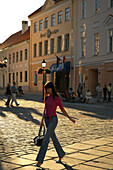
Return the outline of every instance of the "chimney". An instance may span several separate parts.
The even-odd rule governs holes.
[[[28,29],[28,21],[22,21],[22,34],[24,34]]]

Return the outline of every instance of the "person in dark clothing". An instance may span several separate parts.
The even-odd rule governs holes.
[[[11,98],[11,94],[10,83],[7,84],[6,92],[7,98],[8,98],[6,103],[5,104],[8,108],[9,106],[9,105]]]
[[[103,90],[104,97],[103,102],[106,102],[107,98],[106,98],[108,90],[105,84]]]

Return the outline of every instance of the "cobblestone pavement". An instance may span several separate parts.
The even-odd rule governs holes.
[[[17,98],[19,105],[20,103],[19,107],[7,108],[5,106],[6,97],[2,95],[0,97],[0,147],[0,159],[5,162],[10,157],[19,157],[23,155],[32,153],[37,151],[37,147],[33,143],[33,139],[37,134],[44,106],[43,102],[41,101],[39,96],[35,95],[27,95]],[[56,133],[60,142],[62,146],[65,146],[79,142],[83,142],[85,141],[92,140],[100,138],[108,137],[108,138],[113,136],[113,102],[111,103],[88,104],[74,103],[63,103],[63,104],[69,115],[73,117],[76,121],[75,125],[71,122],[66,117],[62,115],[61,111],[59,109],[57,110],[59,121],[58,125],[56,129]],[[54,148],[50,141],[49,148],[50,149]],[[16,164],[14,169],[18,169]],[[3,170],[9,170],[9,168]]]

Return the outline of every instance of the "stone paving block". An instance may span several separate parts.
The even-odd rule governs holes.
[[[105,158],[107,157],[101,157],[103,158],[95,159],[96,162],[106,163],[113,166],[113,160],[111,159]]]
[[[106,158],[109,158],[113,160],[113,154],[106,156]]]
[[[35,161],[36,157],[36,154],[28,154],[20,156],[20,158],[23,158]]]
[[[77,159],[73,158],[75,157],[71,158],[67,156],[65,156],[62,161],[64,163],[71,166],[81,164],[79,163],[84,163],[85,161]]]
[[[19,168],[21,166],[19,165],[14,164],[7,162],[0,162],[1,166],[0,166],[2,169],[3,170],[12,170],[16,168]]]
[[[74,166],[73,169],[76,168],[74,169],[81,170],[103,170],[101,168],[93,167],[94,166],[89,166],[81,164],[81,165]]]
[[[18,170],[35,170],[40,168],[37,168],[35,166],[25,166],[25,167],[20,167],[20,168],[18,168]],[[41,169],[41,168],[40,169]]]
[[[106,152],[99,150],[93,149],[90,149],[86,150],[80,151],[80,153],[87,153],[93,155],[103,156],[111,154],[109,153],[111,152]]]
[[[17,157],[14,158],[10,157],[12,158],[7,157],[4,161],[6,162],[6,161],[10,163],[14,163],[16,165],[28,165],[34,163],[35,163],[35,161],[31,161],[31,160],[24,159]]]
[[[109,142],[111,141],[107,141],[103,139],[96,139],[94,140],[90,140],[82,142],[82,143],[87,144],[89,144],[99,146],[107,144],[111,143]]]
[[[105,146],[99,146],[101,147],[96,147],[95,150],[107,151],[108,152],[113,152],[113,147]]]
[[[87,161],[90,160],[98,158],[100,156],[95,155],[91,155],[82,153],[76,153],[74,154],[69,154],[68,157],[74,158]]]
[[[63,148],[78,149],[76,150],[88,149],[96,146],[92,145],[90,145],[82,143],[76,143],[72,145],[69,145]]]
[[[94,161],[91,161],[89,162],[84,163],[88,165],[92,166],[90,165],[97,167],[109,169],[113,169],[113,165],[108,164],[104,163],[102,163]]]
[[[44,161],[43,165],[41,167],[45,168],[49,168],[53,170],[53,169],[56,170],[60,170],[64,168],[65,167],[61,164],[59,164],[52,160],[48,160],[50,161]]]

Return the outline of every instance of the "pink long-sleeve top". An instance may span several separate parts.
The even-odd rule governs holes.
[[[52,121],[51,117],[56,116],[56,111],[58,105],[62,111],[63,108],[62,101],[60,97],[59,96],[55,96],[55,99],[53,99],[53,95],[49,95],[51,96],[48,96],[46,101],[45,104],[45,116],[46,116],[50,117],[50,121]]]

